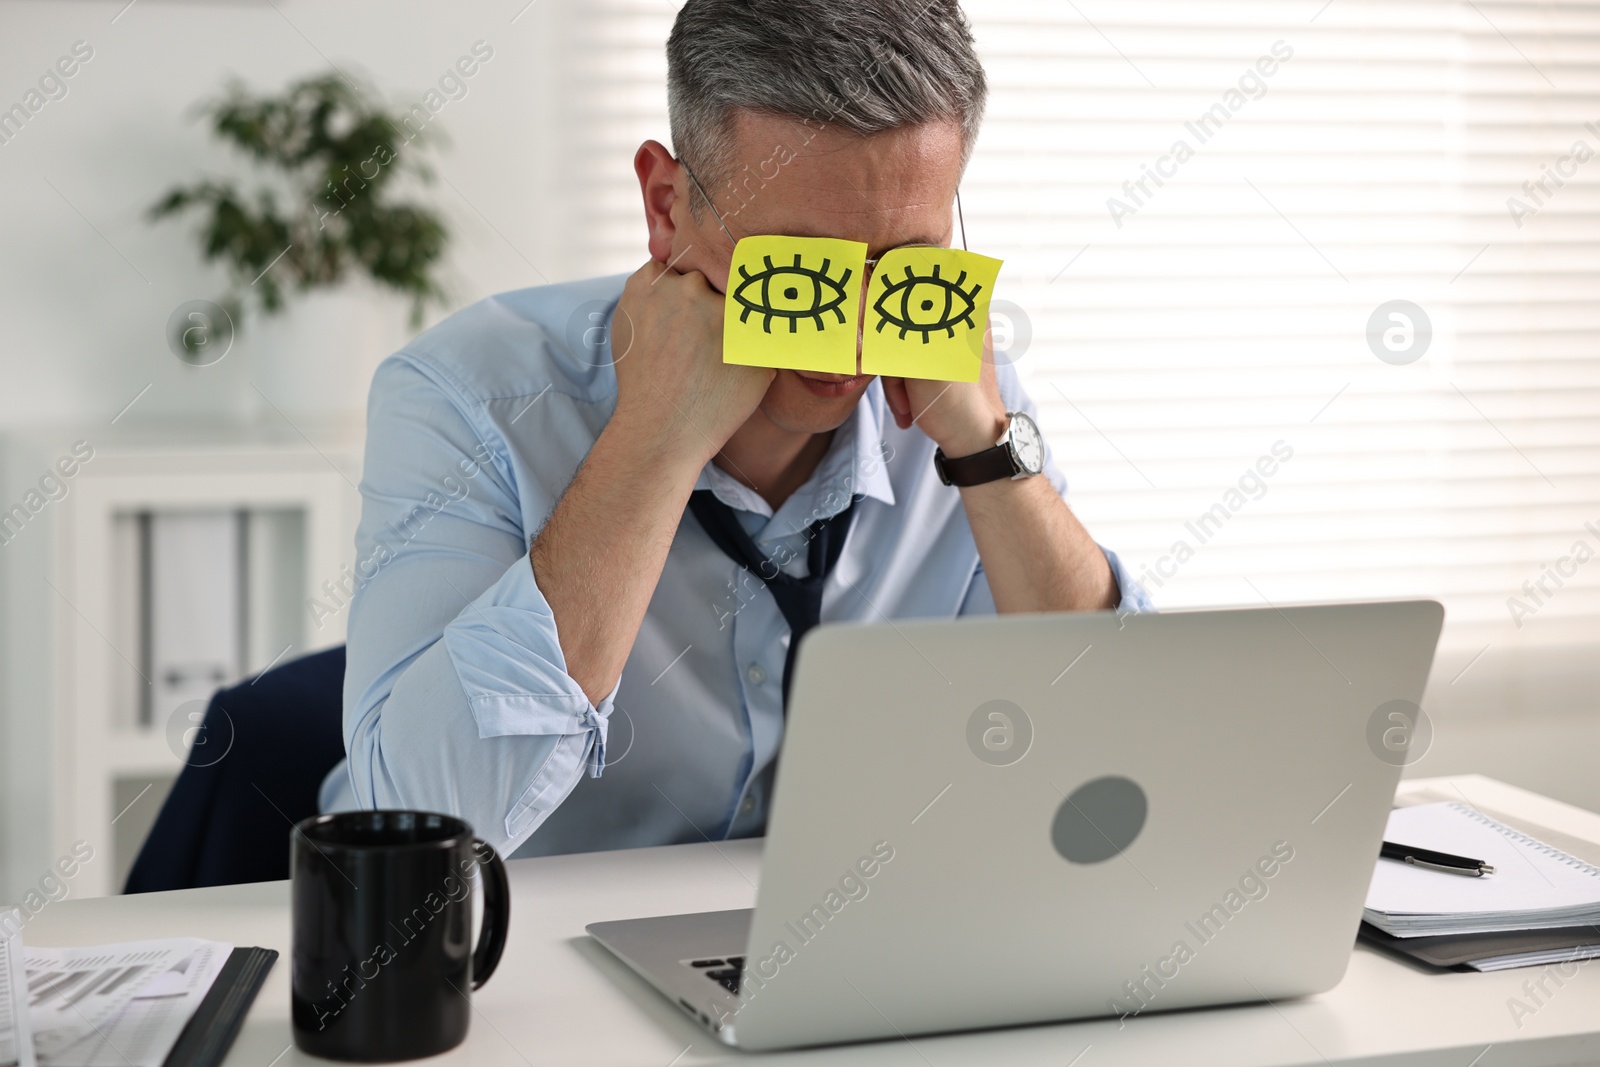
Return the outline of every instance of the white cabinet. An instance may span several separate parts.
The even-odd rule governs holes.
[[[354,527],[359,514],[359,428],[344,427],[313,435],[196,427],[170,427],[95,438],[80,433],[37,431],[7,439],[5,494],[0,503],[0,564],[5,582],[4,861],[0,898],[19,898],[77,841],[88,841],[96,856],[71,881],[72,897],[115,892],[185,755],[187,717],[224,673],[228,685],[277,663],[344,640],[344,616],[312,611],[312,603],[353,559]],[[220,530],[238,533],[222,556],[204,555],[205,537]],[[205,655],[188,663],[163,642],[201,646]],[[150,533],[165,517],[177,518],[152,551]]]

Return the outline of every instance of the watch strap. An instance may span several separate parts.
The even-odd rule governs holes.
[[[944,483],[960,487],[969,487],[1012,477],[1018,472],[1009,441],[971,455],[953,459],[944,455],[942,450],[936,450],[935,465]]]

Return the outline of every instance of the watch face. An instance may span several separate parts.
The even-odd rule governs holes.
[[[1010,437],[1014,453],[1019,463],[1027,474],[1038,474],[1044,469],[1044,452],[1042,436],[1037,426],[1029,416],[1021,411],[1012,414]]]

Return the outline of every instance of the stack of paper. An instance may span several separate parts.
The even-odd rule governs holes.
[[[1482,933],[1515,929],[1543,929],[1600,923],[1600,869],[1514,830],[1462,804],[1442,803],[1397,809],[1390,816],[1385,840],[1482,860],[1494,866],[1495,874],[1480,878],[1451,874],[1380,859],[1368,893],[1364,918],[1386,932],[1398,936]]]
[[[23,922],[20,910],[13,907],[0,909],[0,1067],[35,1067],[34,1049],[26,996],[27,987],[20,930]]]
[[[26,986],[9,990],[13,1017],[24,1011],[30,1023],[38,1067],[160,1067],[230,956],[233,946],[222,942],[185,938],[72,948],[25,948]]]
[[[1397,939],[1428,939],[1427,953],[1456,957],[1481,951],[1485,955],[1457,960],[1482,971],[1600,956],[1600,869],[1459,803],[1437,803],[1397,809],[1390,814],[1384,840],[1485,861],[1495,873],[1481,877],[1444,872],[1386,859],[1378,860],[1366,901],[1364,921]],[[1550,931],[1542,937],[1529,935],[1520,949],[1516,937],[1485,938],[1481,935]],[[1420,940],[1404,951],[1426,959]]]
[[[1529,966],[1539,966],[1581,960],[1600,958],[1600,945],[1587,945],[1505,955],[1470,961],[1469,965],[1477,970],[1487,972]]]

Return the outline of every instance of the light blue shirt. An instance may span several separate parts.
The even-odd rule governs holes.
[[[782,675],[790,632],[760,578],[725,556],[686,511],[616,689],[595,706],[567,673],[555,619],[530,564],[528,549],[613,412],[616,390],[607,327],[626,278],[620,276],[520,290],[482,300],[422,334],[378,367],[370,393],[354,598],[350,606],[343,723],[348,758],[322,784],[321,810],[382,807],[430,810],[460,815],[503,854],[522,856],[722,839],[763,833],[783,722]],[[835,436],[814,474],[774,512],[761,497],[709,463],[697,482],[733,508],[760,547],[792,574],[805,575],[807,526],[861,497],[842,553],[823,587],[822,622],[991,614],[995,610],[959,494],[934,473],[934,444],[918,429],[898,430],[875,381]],[[1127,612],[1151,605],[1113,553],[1107,552]],[[1035,410],[1008,365],[998,376],[1007,410]],[[1047,453],[1046,478],[1063,495],[1067,484]]]

